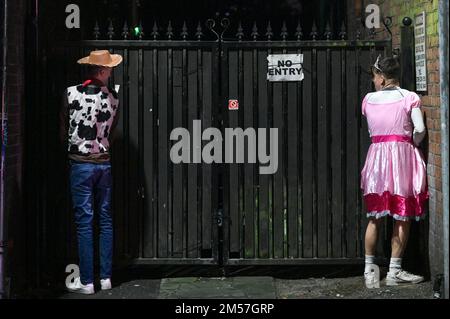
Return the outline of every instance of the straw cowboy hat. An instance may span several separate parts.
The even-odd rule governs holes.
[[[102,66],[107,67],[114,67],[118,65],[122,62],[123,59],[121,55],[116,54],[112,54],[107,50],[97,50],[95,51],[91,51],[89,56],[83,58],[77,61],[80,64],[85,64]]]

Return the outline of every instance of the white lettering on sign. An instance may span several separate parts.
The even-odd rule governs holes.
[[[380,28],[380,9],[378,5],[373,4],[369,4],[366,8],[366,13],[370,13],[366,18],[365,24],[367,28],[371,29],[374,28]]]
[[[415,16],[414,32],[415,40],[415,59],[416,81],[416,91],[427,91],[427,80],[426,57],[426,28],[425,11]]]
[[[66,6],[66,10],[64,11],[67,13],[71,13],[67,16],[66,21],[66,27],[69,29],[75,28],[78,29],[80,28],[80,9],[78,5],[74,4],[70,4]]]
[[[272,81],[302,81],[304,78],[302,63],[303,65],[303,54],[274,54],[267,57],[268,63],[267,80]]]

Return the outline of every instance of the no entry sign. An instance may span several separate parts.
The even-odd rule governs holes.
[[[268,61],[268,65],[267,80],[272,81],[299,81],[303,80],[304,76],[302,68],[303,58],[303,54],[275,54],[273,55],[268,55],[267,59]]]

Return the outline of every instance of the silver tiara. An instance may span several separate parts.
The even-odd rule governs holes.
[[[381,57],[381,54],[379,55],[378,56],[373,66],[373,67],[377,69],[378,71],[383,72],[379,66],[379,61]]]

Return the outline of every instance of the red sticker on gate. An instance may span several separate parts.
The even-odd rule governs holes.
[[[239,108],[239,104],[238,100],[233,99],[233,100],[230,99],[228,103],[228,109],[231,110],[238,110]]]

